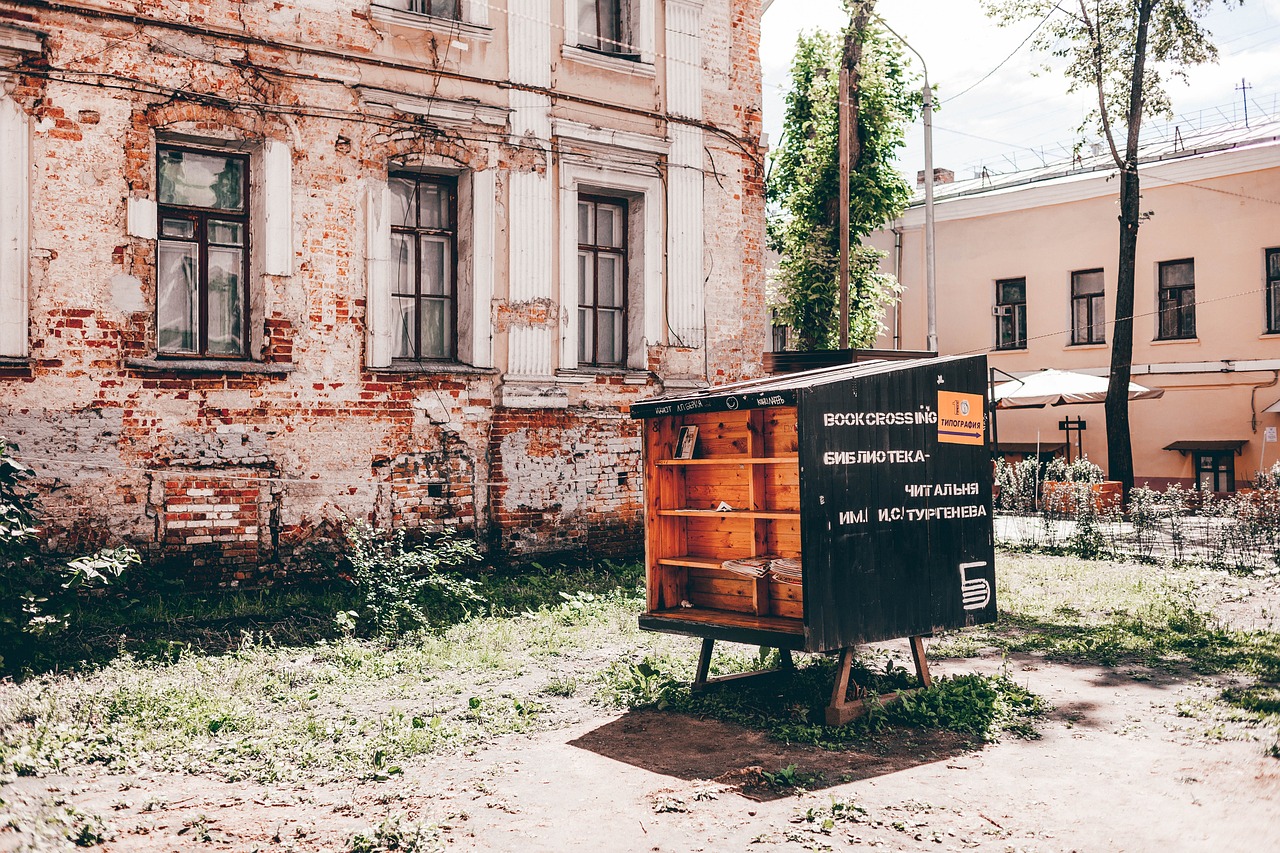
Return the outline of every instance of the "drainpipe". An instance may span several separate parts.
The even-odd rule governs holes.
[[[894,236],[894,278],[900,284],[903,244],[903,230],[894,226],[891,230]],[[901,350],[901,293],[898,298],[894,303],[893,314],[893,349]]]
[[[1280,383],[1280,370],[1272,370],[1273,376],[1270,382],[1251,387],[1251,426],[1253,434],[1257,434],[1258,416],[1256,408],[1256,391],[1275,386]]]

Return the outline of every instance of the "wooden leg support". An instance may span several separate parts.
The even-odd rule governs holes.
[[[867,700],[868,696],[864,688],[854,685],[854,699],[848,699],[851,675],[851,667],[855,652],[853,647],[842,649],[838,666],[831,701],[825,712],[826,723],[830,726],[842,726],[868,712]],[[931,685],[922,636],[910,637],[910,644],[917,674],[924,689]],[[893,693],[879,695],[878,700],[881,705],[917,691],[897,691]]]
[[[707,638],[703,638],[697,669],[691,688],[693,692],[701,692],[713,687],[729,682],[753,678],[770,677],[791,672],[794,666],[790,650],[780,649],[780,666],[776,669],[761,670],[716,677],[709,677],[709,671],[715,640]]]

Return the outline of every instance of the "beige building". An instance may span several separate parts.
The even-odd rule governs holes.
[[[1145,147],[1141,169],[1143,222],[1139,234],[1134,326],[1133,381],[1167,391],[1162,399],[1130,403],[1136,482],[1199,484],[1224,492],[1245,484],[1258,468],[1280,460],[1280,444],[1269,443],[1280,416],[1268,410],[1280,397],[1280,127],[1276,123],[1192,135],[1182,128],[1171,140]],[[993,177],[975,176],[936,187],[937,322],[940,351],[945,354],[987,352],[992,367],[1017,377],[1044,367],[1108,375],[1118,250],[1116,170],[1107,156],[1093,155],[1062,166]],[[872,243],[889,254],[884,268],[897,272],[906,289],[878,346],[920,349],[926,344],[926,306],[922,203],[917,203],[891,228],[875,234]],[[998,419],[1000,445],[1011,453],[1066,444],[1062,420],[1084,418],[1083,451],[1106,470],[1105,416],[1101,404],[1000,411]]]
[[[0,1],[0,431],[38,473],[45,519],[56,548],[125,542],[213,581],[250,581],[287,566],[348,516],[393,526],[448,525],[474,532],[494,550],[518,555],[553,551],[636,552],[641,548],[640,427],[625,415],[628,403],[666,391],[757,375],[765,338],[758,0],[216,0],[128,5],[110,0]]]

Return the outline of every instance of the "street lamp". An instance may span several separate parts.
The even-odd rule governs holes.
[[[938,352],[936,305],[936,274],[934,224],[934,177],[932,143],[932,94],[928,79],[927,66],[922,56],[901,36],[894,31],[881,16],[875,15],[876,19],[902,44],[918,58],[922,66],[924,76],[923,97],[924,154],[925,162],[925,233],[927,324],[927,351]]]

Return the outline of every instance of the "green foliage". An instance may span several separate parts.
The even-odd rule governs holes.
[[[405,853],[434,853],[445,849],[439,826],[419,823],[405,823],[400,815],[394,815],[387,818],[367,835],[363,833],[356,833],[348,842],[348,853],[391,853],[396,850]]]
[[[431,610],[455,605],[465,607],[483,602],[472,580],[439,571],[442,567],[455,567],[480,558],[474,541],[456,539],[446,534],[433,542],[410,546],[407,541],[407,531],[402,528],[388,534],[375,530],[365,521],[349,523],[346,529],[346,557],[351,569],[351,577],[362,598],[361,616],[372,634],[382,637],[395,637],[407,632],[431,626]]]
[[[107,586],[117,581],[124,572],[140,563],[140,557],[132,548],[121,547],[78,558],[62,566],[41,558],[38,553],[39,532],[35,494],[26,484],[34,478],[34,473],[11,456],[12,446],[0,436],[0,650],[0,671],[14,671],[29,664],[50,636],[64,631],[70,626],[79,591]]]
[[[1217,51],[1201,21],[1217,0],[1094,0],[1063,3],[1056,0],[984,0],[983,7],[1003,25],[1029,20],[1048,19],[1033,39],[1034,48],[1066,62],[1065,71],[1069,92],[1085,91],[1098,98],[1088,120],[1099,125],[1106,137],[1119,128],[1127,129],[1145,117],[1172,116],[1172,106],[1165,88],[1168,79],[1185,79],[1187,68],[1217,60]],[[1131,86],[1134,80],[1136,43],[1139,19],[1145,7],[1150,16],[1141,88],[1141,114],[1130,117]],[[1222,0],[1225,6],[1242,5],[1243,0]]]
[[[791,71],[792,86],[786,97],[783,138],[774,154],[766,190],[771,212],[768,223],[770,246],[782,256],[770,300],[780,320],[792,329],[800,349],[830,349],[838,339],[838,276],[839,242],[838,84],[841,55],[839,43],[828,33],[818,32],[799,37]],[[880,332],[883,312],[896,298],[899,288],[893,277],[878,272],[883,253],[858,244],[860,239],[900,214],[910,200],[911,188],[893,166],[894,153],[904,144],[904,132],[918,108],[919,96],[912,88],[899,45],[873,24],[862,35],[861,80],[857,97],[858,156],[851,166],[850,187],[850,340],[853,346],[869,346]]]

